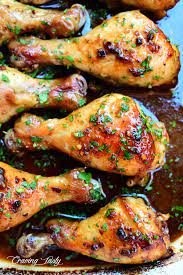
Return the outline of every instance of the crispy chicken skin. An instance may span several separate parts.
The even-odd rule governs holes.
[[[160,11],[165,11],[173,7],[179,1],[177,0],[101,0],[101,2],[105,2],[110,7],[119,7],[125,5],[123,4],[130,6],[141,9],[148,10],[153,12]],[[47,1],[48,3],[48,0]]]
[[[164,85],[173,85],[176,79],[180,66],[178,49],[171,45],[171,44],[160,29],[149,19],[138,11],[129,11],[117,15],[99,25],[86,35],[78,38],[73,38],[67,41],[61,40],[43,40],[33,37],[26,38],[24,44],[17,40],[13,41],[9,43],[9,48],[12,53],[11,62],[20,69],[25,69],[36,68],[40,65],[45,65],[49,64],[73,66],[116,85],[125,85],[145,87]]]
[[[55,10],[49,10],[34,8],[30,6],[23,4],[13,0],[0,0],[0,44],[4,43],[16,37],[22,33],[39,31],[39,33],[48,34],[53,38],[56,37],[67,37],[76,32],[83,26],[86,20],[86,12],[84,7],[78,4],[73,5],[71,8],[63,12]]]
[[[80,75],[76,74],[63,78],[56,79],[52,80],[35,79],[27,75],[22,73],[15,69],[8,67],[0,67],[0,95],[1,93],[0,102],[0,123],[3,123],[7,121],[13,116],[22,111],[27,110],[31,108],[50,107],[60,108],[68,111],[72,111],[82,106],[86,102],[86,98],[87,84],[84,78]]]
[[[48,231],[51,235],[53,242],[59,247],[89,256],[101,260],[108,262],[126,264],[139,264],[154,261],[168,254],[168,250],[170,242],[168,230],[166,222],[168,215],[164,215],[156,212],[150,207],[146,205],[144,201],[140,198],[130,197],[121,197],[119,196],[104,207],[100,209],[98,213],[82,221],[75,221],[63,218],[49,221],[46,225]],[[17,244],[17,252],[23,257],[29,257],[36,253],[39,249],[39,247],[43,248],[43,246],[51,243],[50,236],[42,233],[42,234],[24,236],[20,238]],[[37,239],[38,244],[31,245],[30,239],[31,240]],[[40,240],[44,237],[44,241]]]
[[[109,94],[97,99],[85,106],[71,113],[68,117],[61,119],[53,119],[45,120],[38,116],[27,114],[23,115],[15,124],[14,129],[9,130],[5,136],[5,141],[8,148],[15,152],[27,149],[29,150],[54,149],[64,152],[76,159],[82,162],[86,165],[108,172],[117,173],[129,176],[136,176],[138,184],[147,173],[163,165],[166,148],[165,142],[168,142],[168,136],[164,124],[160,122],[154,122],[142,112],[139,105],[131,98],[120,94]],[[16,139],[20,140],[19,144]]]
[[[42,209],[50,205],[63,202],[70,201],[81,203],[94,203],[97,197],[96,194],[99,194],[102,190],[99,182],[91,178],[91,174],[89,174],[91,180],[87,183],[81,178],[86,174],[83,168],[78,168],[59,176],[53,177],[43,177],[18,170],[4,163],[0,162],[0,233],[25,221]]]

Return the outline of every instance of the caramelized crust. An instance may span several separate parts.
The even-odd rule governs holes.
[[[4,163],[0,162],[0,232],[7,230],[25,221],[42,209],[50,205],[68,201],[72,201],[80,203],[94,203],[97,197],[93,195],[97,194],[100,195],[101,191],[101,187],[99,183],[91,178],[87,184],[82,178],[82,175],[87,173],[81,168],[72,170],[62,175],[55,177],[43,177],[18,170]]]
[[[141,87],[148,87],[164,85],[174,85],[180,66],[178,49],[174,47],[159,28],[149,19],[138,11],[131,11],[118,14],[95,28],[85,36],[68,40],[43,40],[33,37],[26,38],[24,45],[19,41],[13,41],[9,43],[9,48],[12,53],[11,62],[20,69],[34,69],[42,65],[52,64],[57,65],[73,66],[116,85],[125,85]]]
[[[81,221],[75,221],[64,219],[56,220],[52,220],[47,223],[47,228],[51,235],[52,239],[59,247],[89,256],[101,260],[108,262],[127,264],[140,264],[150,262],[159,259],[167,254],[170,241],[166,221],[168,216],[157,213],[150,207],[146,205],[142,199],[130,197],[117,197],[93,216]]]
[[[142,179],[146,173],[163,165],[168,137],[165,127],[163,123],[153,121],[143,113],[139,106],[132,98],[124,96],[120,94],[110,94],[97,99],[80,109],[75,111],[65,118],[61,119],[53,119],[45,120],[34,115],[26,114],[21,117],[15,124],[14,129],[7,132],[5,139],[6,144],[10,150],[17,152],[26,149],[30,150],[55,149],[66,153],[85,164],[103,171],[117,173],[129,176],[135,176]],[[17,139],[21,141],[17,144]]]

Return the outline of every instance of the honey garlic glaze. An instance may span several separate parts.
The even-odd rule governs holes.
[[[166,157],[166,162],[161,170],[152,173],[150,182],[145,188],[139,187],[128,188],[125,183],[126,178],[92,169],[87,170],[92,172],[94,178],[101,180],[106,197],[106,199],[94,205],[77,205],[73,203],[66,203],[50,207],[33,216],[31,219],[15,228],[0,234],[0,258],[7,259],[8,256],[18,255],[15,249],[16,239],[24,232],[40,232],[44,231],[44,223],[51,217],[61,217],[63,214],[73,218],[84,218],[91,215],[108,202],[117,194],[140,194],[146,197],[155,209],[163,213],[170,213],[170,218],[168,222],[171,239],[172,241],[178,238],[183,232],[183,148],[182,144],[183,126],[183,67],[179,74],[179,78],[176,87],[171,89],[166,87],[144,89],[118,88],[110,87],[101,81],[85,75],[89,85],[88,95],[90,101],[110,91],[121,92],[134,98],[142,103],[143,108],[148,108],[150,115],[154,114],[160,121],[164,122],[168,131],[170,138],[170,143]],[[4,132],[13,126],[14,118],[10,122],[2,126],[0,130],[0,160],[8,163],[19,169],[27,171],[31,173],[49,176],[58,175],[68,169],[79,167],[82,164],[77,162],[66,155],[52,151],[47,151],[31,153],[27,152],[20,156],[8,152],[3,141]],[[182,53],[181,60],[183,62],[183,41],[182,32],[183,20],[182,16],[183,10],[183,3],[181,0],[173,9],[168,12],[168,16],[158,21],[158,25],[174,44],[178,45],[180,53]],[[73,266],[99,265],[103,263],[74,253],[66,251],[53,247],[49,250],[45,250],[42,254],[36,255],[36,258],[44,258],[51,255],[55,258],[59,256],[61,260],[60,266]],[[103,21],[105,19],[118,12],[107,10],[105,6],[97,3],[89,4],[89,2],[98,2],[96,1],[78,1],[87,7],[89,14],[86,24],[79,35],[84,35],[92,28]],[[78,71],[69,69],[65,70],[60,67],[48,67],[44,69],[35,71],[32,75],[33,77],[49,79],[69,74]],[[43,110],[31,111],[46,118],[61,117],[65,116],[67,112],[51,110],[47,111]],[[68,7],[77,1],[55,1],[46,4],[40,7],[47,8],[59,8],[62,10]],[[0,61],[1,65],[8,64],[8,54],[5,48],[1,47],[5,58]],[[147,15],[152,19],[156,20],[151,13]]]

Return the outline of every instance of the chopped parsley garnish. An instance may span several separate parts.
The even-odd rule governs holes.
[[[113,210],[115,209],[110,208],[106,211],[105,216],[106,218],[110,216],[111,212],[115,211]]]
[[[96,115],[91,115],[90,118],[90,122],[97,122],[97,118]]]
[[[41,139],[43,138],[35,136],[31,136],[30,138],[32,142],[39,143],[43,140]]]
[[[9,83],[10,81],[8,77],[4,74],[2,74],[1,78],[3,82]]]
[[[23,181],[21,185],[26,188],[34,190],[36,189],[36,184],[37,186],[36,181],[31,181],[33,182],[29,183],[25,181]]]
[[[80,107],[84,106],[86,102],[86,100],[81,98],[81,100],[80,98],[78,103]]]
[[[103,231],[106,232],[108,230],[108,226],[107,223],[104,223],[102,226]]]
[[[133,158],[133,157],[130,152],[126,151],[124,151],[124,159],[125,159],[129,160]]]
[[[24,107],[19,107],[21,108],[17,108],[16,111],[18,113],[20,113],[24,111],[25,110]]]
[[[92,189],[90,191],[91,196],[93,200],[98,201],[105,198],[102,196],[101,189],[100,187],[99,187]]]
[[[83,180],[88,184],[90,184],[92,176],[92,174],[91,173],[81,172],[80,172],[78,176],[79,179]]]
[[[74,136],[78,138],[80,138],[84,136],[84,133],[81,131],[77,131],[79,132],[74,133]]]
[[[99,145],[99,143],[95,141],[91,141],[90,144],[90,148],[98,147]]]
[[[127,104],[123,103],[121,105],[121,111],[123,112],[127,112],[129,110],[129,106]]]

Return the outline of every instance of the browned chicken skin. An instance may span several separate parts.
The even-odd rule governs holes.
[[[63,202],[70,201],[81,203],[93,203],[100,197],[101,187],[99,182],[91,178],[91,174],[88,174],[81,168],[72,170],[62,175],[54,177],[43,177],[18,170],[4,163],[0,162],[0,233],[25,221],[42,209],[50,205]],[[83,179],[87,175],[87,182]]]
[[[18,70],[8,67],[0,67],[0,91],[1,95],[0,100],[0,123],[3,123],[7,121],[13,116],[23,111],[30,109],[30,108],[51,107],[61,108],[68,111],[72,111],[80,107],[85,104],[86,98],[87,84],[85,80],[81,75],[75,74],[68,77],[51,80],[34,79],[31,77],[18,71]]]
[[[73,5],[71,8],[63,12],[55,10],[49,10],[34,8],[31,6],[25,5],[16,1],[12,0],[0,0],[0,45],[16,37],[22,33],[39,31],[39,33],[48,34],[52,37],[67,37],[79,31],[79,30],[84,24],[86,20],[86,11],[84,7],[78,4]],[[23,37],[20,41],[23,43]]]
[[[5,142],[9,149],[16,152],[27,149],[29,150],[54,149],[64,152],[87,165],[104,171],[122,174],[128,176],[135,176],[139,185],[141,179],[150,171],[162,166],[163,165],[168,137],[164,124],[159,122],[154,122],[142,112],[139,105],[131,98],[118,94],[109,94],[97,99],[85,106],[75,111],[65,118],[61,119],[53,119],[45,120],[37,116],[29,114],[24,115],[16,122],[13,130],[9,130],[5,136]],[[20,141],[18,144],[17,139]]]
[[[154,261],[168,254],[168,251],[170,242],[166,220],[168,219],[168,215],[164,215],[156,212],[150,207],[146,205],[143,199],[132,197],[121,197],[119,196],[102,208],[94,215],[82,221],[75,221],[63,218],[52,220],[48,222],[46,226],[51,235],[53,242],[59,247],[79,253],[101,260],[114,263],[131,264],[139,264]],[[29,257],[36,253],[41,248],[45,245],[51,244],[50,235],[42,234],[35,236],[31,234],[20,238],[17,244],[17,252],[23,257]],[[30,238],[34,239],[37,238],[38,245],[34,244],[34,249],[30,244]],[[40,241],[42,237],[45,241]]]
[[[69,40],[43,40],[33,37],[29,37],[25,39],[26,43],[24,45],[19,41],[11,41],[8,47],[12,53],[11,62],[19,68],[24,69],[36,68],[40,65],[46,65],[51,64],[58,65],[73,66],[116,85],[125,85],[145,87],[173,84],[177,76],[180,66],[178,50],[172,46],[161,30],[149,19],[138,11],[131,11],[118,14],[95,28],[86,35],[78,38],[73,38]],[[44,52],[41,48],[44,47]]]

